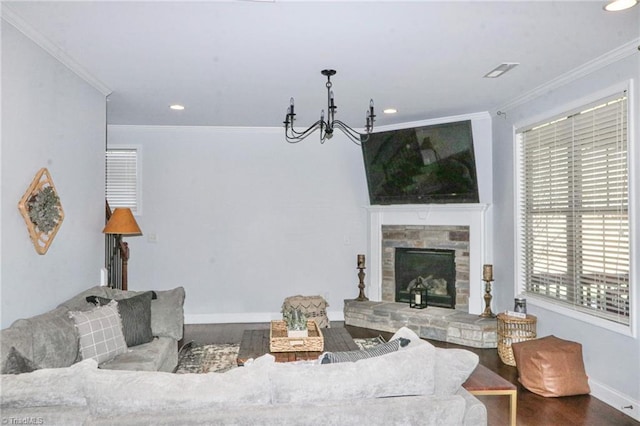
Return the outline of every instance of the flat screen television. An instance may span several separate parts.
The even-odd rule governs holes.
[[[361,144],[371,205],[402,204],[461,203],[479,203],[478,190],[471,121],[470,120],[421,127],[373,133]]]

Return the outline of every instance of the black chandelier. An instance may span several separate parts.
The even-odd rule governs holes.
[[[373,126],[375,119],[373,99],[370,100],[369,107],[366,113],[366,118],[365,133],[360,133],[355,130],[343,122],[335,119],[335,115],[337,107],[334,102],[334,95],[331,89],[332,85],[330,80],[331,76],[335,75],[336,71],[332,69],[321,70],[321,74],[327,77],[326,87],[327,87],[328,117],[325,121],[325,113],[323,108],[320,119],[305,130],[301,132],[296,131],[293,126],[295,118],[293,96],[291,99],[284,122],[285,128],[285,136],[288,143],[298,143],[304,139],[316,130],[320,128],[320,142],[324,143],[326,139],[330,139],[333,135],[334,129],[339,129],[348,136],[350,140],[359,146],[361,141],[366,141],[369,135],[373,130]]]

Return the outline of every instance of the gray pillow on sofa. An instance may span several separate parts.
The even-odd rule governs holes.
[[[6,363],[1,373],[4,374],[15,374],[28,373],[37,370],[39,367],[32,361],[22,355],[16,348],[12,346],[7,356]]]
[[[122,320],[123,333],[127,346],[130,347],[150,342],[153,338],[151,326],[151,303],[153,296],[153,292],[149,291],[137,295],[132,297],[118,300],[118,310]],[[97,296],[96,299],[100,305],[107,305],[112,299]]]
[[[157,298],[152,301],[151,306],[151,327],[154,336],[163,337],[169,337],[177,340],[181,340],[183,336],[184,314],[183,306],[185,297],[185,291],[183,287],[177,287],[171,290],[154,290]],[[100,287],[107,297],[120,300],[134,296],[143,293],[136,291],[125,291],[104,287]]]

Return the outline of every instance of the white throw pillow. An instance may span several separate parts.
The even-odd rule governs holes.
[[[79,337],[80,352],[83,359],[94,359],[99,363],[110,360],[116,356],[127,351],[127,346],[123,334],[121,318],[119,314],[116,301],[112,300],[108,304],[89,311],[73,311],[68,314],[74,321]]]
[[[407,327],[402,327],[396,331],[396,333],[388,340],[391,341],[396,339],[403,338],[407,339],[410,341],[406,348],[413,347],[424,344],[431,344],[426,341],[421,339],[414,331]]]
[[[465,349],[451,348],[438,348],[435,348],[435,395],[454,395],[461,386],[476,368],[479,362],[479,358],[477,354]],[[404,338],[411,340],[408,346],[410,348],[423,345],[432,345],[428,342],[419,338],[417,334],[412,330],[406,327],[401,327],[394,335],[391,339]]]

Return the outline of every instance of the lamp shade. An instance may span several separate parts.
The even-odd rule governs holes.
[[[130,209],[128,208],[116,208],[110,218],[102,232],[106,234],[135,235],[143,235]]]

